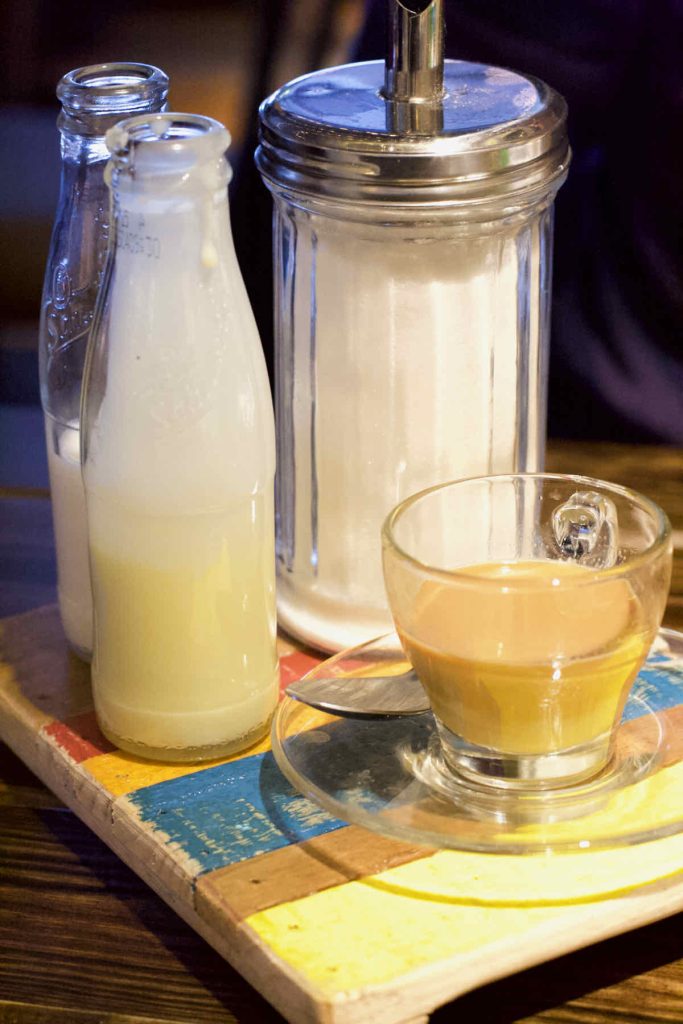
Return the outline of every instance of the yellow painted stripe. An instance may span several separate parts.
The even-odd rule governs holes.
[[[246,919],[258,935],[274,952],[328,996],[394,980],[411,971],[462,953],[474,951],[493,942],[518,933],[557,914],[557,908],[524,908],[476,907],[401,894],[362,882],[352,882],[304,899],[261,912]]]
[[[634,848],[630,847],[588,853],[527,856],[488,855],[442,851],[425,860],[417,861],[366,880],[367,884],[400,894],[408,894],[417,897],[477,905],[516,906],[554,906],[590,902],[623,894],[637,887],[683,872],[683,834]]]
[[[363,986],[389,982],[411,971],[457,955],[482,951],[490,944],[515,935],[523,942],[523,933],[543,922],[557,919],[573,905],[604,899],[683,870],[683,836],[675,836],[639,847],[597,852],[526,857],[440,852],[429,858],[404,865],[363,880],[350,883],[254,914],[246,920],[277,955],[330,995]]]
[[[569,817],[566,821],[552,823],[552,834],[556,839],[575,843],[592,834],[644,833],[665,826],[675,827],[681,818],[683,799],[683,761],[658,771],[631,786],[608,793],[602,806],[590,815],[574,820]],[[520,836],[526,832],[530,838],[543,833],[542,826],[529,825],[518,830]]]

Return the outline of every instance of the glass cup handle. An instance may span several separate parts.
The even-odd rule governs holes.
[[[555,508],[552,514],[552,526],[554,539],[563,556],[567,559],[588,567],[608,568],[616,564],[618,553],[618,524],[616,508],[612,501],[594,491],[577,491],[567,500]]]

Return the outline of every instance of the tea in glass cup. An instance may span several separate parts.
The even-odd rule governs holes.
[[[440,485],[406,499],[388,517],[383,528],[383,563],[389,602],[402,645],[429,697],[447,767],[470,782],[506,788],[550,788],[578,783],[599,773],[608,763],[626,699],[660,626],[669,587],[672,555],[669,523],[663,511],[648,499],[619,486],[585,478],[545,474],[474,478]]]

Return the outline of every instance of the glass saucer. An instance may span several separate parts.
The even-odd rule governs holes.
[[[648,842],[683,832],[683,634],[663,628],[627,700],[610,764],[596,777],[580,785],[529,793],[489,791],[489,787],[473,787],[449,771],[442,759],[431,713],[388,719],[352,719],[326,714],[287,697],[280,705],[273,723],[272,746],[279,767],[293,785],[333,815],[385,835],[433,847],[465,851],[512,854],[601,849]],[[390,635],[341,653],[319,665],[306,677],[399,675],[409,668],[395,635]]]

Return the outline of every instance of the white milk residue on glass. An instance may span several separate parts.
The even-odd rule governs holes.
[[[71,644],[79,653],[88,656],[92,648],[92,628],[93,620],[91,587],[89,571],[87,522],[85,498],[81,476],[80,455],[80,433],[78,420],[62,426],[46,414],[45,419],[46,443],[58,573],[58,598],[64,631]]]

